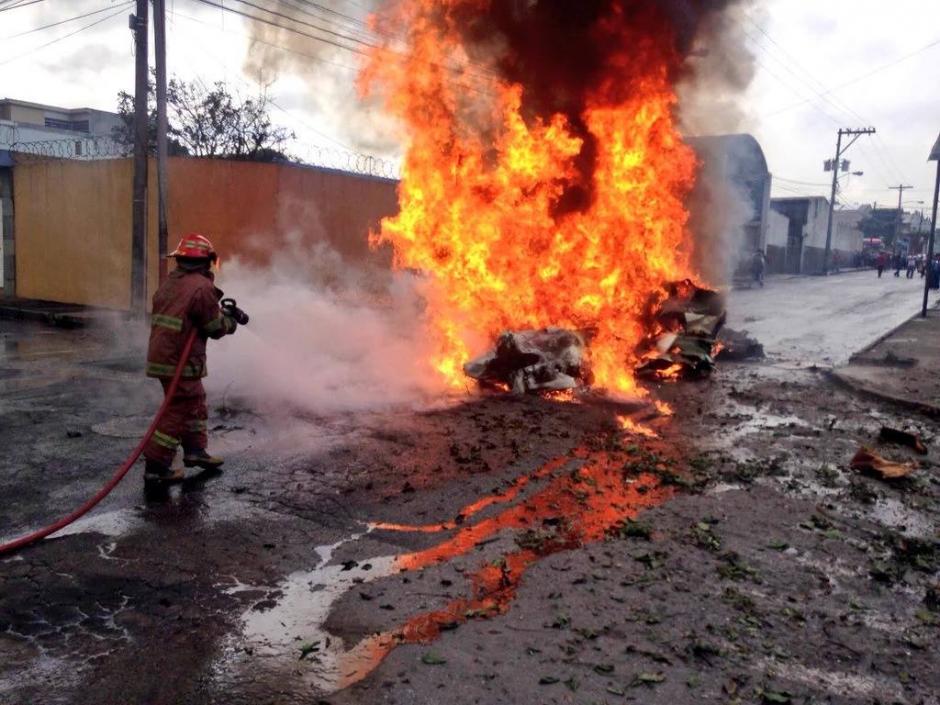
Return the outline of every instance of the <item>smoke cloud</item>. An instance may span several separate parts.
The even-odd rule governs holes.
[[[244,71],[261,85],[270,85],[287,72],[302,78],[307,88],[301,99],[303,107],[318,117],[317,122],[352,150],[385,158],[396,157],[401,141],[397,125],[384,111],[378,99],[358,96],[355,89],[356,79],[366,52],[375,39],[367,27],[366,16],[375,9],[380,0],[364,0],[356,3],[358,10],[346,4],[331,2],[299,4],[283,0],[265,4],[273,13],[260,13],[272,23],[250,22],[251,42],[243,66]]]
[[[212,348],[208,384],[218,399],[235,397],[249,400],[253,408],[288,415],[296,412],[323,413],[420,404],[441,392],[437,376],[428,368],[421,314],[420,281],[408,274],[354,266],[323,244],[306,251],[296,244],[264,269],[242,264],[235,260],[226,263],[217,283],[251,315],[250,323]]]

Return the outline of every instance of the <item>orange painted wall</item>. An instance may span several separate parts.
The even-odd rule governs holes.
[[[321,241],[330,245],[349,262],[388,265],[391,256],[387,250],[371,251],[366,238],[383,217],[397,212],[396,182],[307,167],[205,159],[173,158],[169,162],[169,213],[170,249],[183,232],[199,231],[211,238],[225,260],[234,256],[261,265],[268,263],[270,251],[296,243],[305,248]],[[127,310],[130,301],[131,159],[88,162],[52,161],[16,166],[14,173],[14,187],[17,296]],[[157,283],[156,192],[155,170],[151,162],[148,225],[148,299]]]

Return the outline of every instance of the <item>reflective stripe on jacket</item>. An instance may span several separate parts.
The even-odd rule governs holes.
[[[222,293],[213,283],[215,276],[210,272],[175,269],[154,294],[151,321],[151,330],[148,350],[146,374],[151,377],[172,378],[186,339],[194,327],[199,330],[190,355],[182,373],[183,378],[200,378],[206,376],[206,342],[208,338],[219,338],[234,331],[236,327],[235,321],[222,313],[219,303]]]

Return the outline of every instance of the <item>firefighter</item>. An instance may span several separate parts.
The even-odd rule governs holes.
[[[223,464],[223,459],[207,452],[207,425],[208,411],[202,377],[206,376],[206,346],[208,338],[218,339],[235,332],[237,325],[235,318],[220,307],[222,292],[214,284],[214,275],[211,268],[218,257],[210,241],[200,234],[193,233],[184,236],[174,252],[167,255],[176,259],[177,266],[154,293],[146,374],[160,381],[166,393],[175,372],[185,342],[194,328],[198,331],[190,356],[186,362],[178,388],[155,432],[145,448],[145,484],[161,485],[183,480],[184,469],[171,470],[171,465],[178,448],[182,445],[184,466],[216,470]]]

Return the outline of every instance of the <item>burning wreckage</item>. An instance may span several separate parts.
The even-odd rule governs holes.
[[[651,303],[644,318],[645,328],[651,332],[637,349],[635,371],[638,377],[646,379],[700,378],[711,373],[717,356],[724,351],[730,360],[763,356],[763,351],[757,342],[740,333],[728,331],[720,337],[726,316],[724,296],[716,291],[697,286],[690,279],[665,285],[666,297],[657,304]],[[544,329],[503,332],[498,338],[495,349],[465,364],[463,372],[484,387],[507,390],[517,394],[544,393],[590,387],[593,382],[588,351],[592,336],[590,329],[576,331],[552,327]]]

